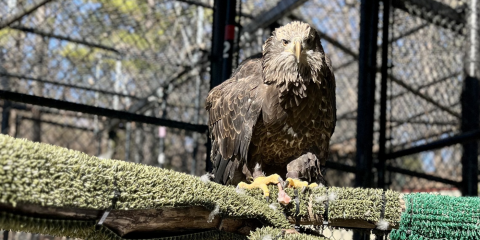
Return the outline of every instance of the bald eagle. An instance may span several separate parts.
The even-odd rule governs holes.
[[[214,166],[213,177],[216,183],[237,185],[241,182],[250,182],[256,179],[263,179],[267,175],[277,174],[282,177],[304,180],[308,182],[320,183],[324,181],[322,172],[328,155],[329,141],[334,131],[336,120],[335,79],[330,60],[325,54],[320,41],[320,37],[316,30],[307,24],[300,22],[292,22],[275,30],[263,46],[262,57],[245,61],[236,70],[229,79],[211,90],[206,100],[206,109],[209,114],[209,127],[212,144],[211,158]]]

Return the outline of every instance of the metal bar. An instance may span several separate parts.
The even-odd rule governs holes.
[[[459,124],[458,123],[457,121],[449,121],[451,122],[443,121],[428,121],[414,120],[394,119],[390,119],[389,122],[399,124],[396,126],[407,123],[410,124],[415,124],[434,125],[451,126],[455,126]]]
[[[332,45],[339,49],[358,60],[359,56],[359,55],[350,48],[349,47],[342,44],[342,43],[335,39],[331,37],[327,34],[317,29],[317,31],[322,39],[328,42]]]
[[[345,172],[356,173],[357,171],[355,166],[352,166],[336,162],[328,161],[326,162],[326,166],[328,169],[332,169],[341,171]]]
[[[479,105],[478,80],[475,78],[467,77],[464,82],[464,86],[461,99],[462,105],[462,128],[461,126],[462,132],[475,131],[475,130],[480,131],[480,126],[479,124],[480,120]],[[470,141],[462,144],[463,149],[462,162],[462,195],[467,196],[478,196],[478,141]]]
[[[223,56],[222,78],[222,82],[231,77],[232,70],[232,65],[234,56],[234,49],[236,49],[235,44],[235,27],[236,23],[235,22],[236,0],[227,0],[226,13],[226,22],[225,27]]]
[[[431,175],[425,173],[417,172],[397,167],[390,166],[386,166],[386,170],[392,172],[403,174],[415,177],[437,182],[448,184],[458,187],[460,187],[462,183],[457,181],[452,180],[439,177]]]
[[[188,0],[177,0],[175,1],[184,2],[193,5],[210,9],[214,9],[214,7],[208,4],[200,2]],[[245,13],[238,11],[237,10],[237,15],[241,15],[243,17],[250,18],[248,19],[253,19],[254,17],[253,15]]]
[[[278,2],[276,6],[260,14],[253,19],[250,24],[246,25],[242,30],[247,33],[251,33],[261,28],[267,28],[267,27],[281,18],[307,1],[308,0],[283,0]]]
[[[386,166],[386,170],[390,172],[398,173],[410,176],[424,179],[437,182],[448,184],[458,187],[463,183],[460,182],[435,176],[428,174],[409,170],[397,167],[391,166]],[[342,163],[336,162],[327,161],[326,166],[327,168],[341,171],[345,172],[356,173],[357,171],[355,167],[353,166],[347,165]],[[375,168],[379,165],[375,164],[374,166]]]
[[[419,90],[432,86],[438,83],[444,82],[449,79],[457,76],[461,74],[461,72],[455,72],[451,74],[449,74],[449,75],[433,81],[423,85],[417,86],[416,89]],[[405,91],[403,92],[402,92],[392,96],[391,98],[394,99],[402,96],[408,93],[409,93],[409,91]]]
[[[0,30],[8,26],[14,22],[21,19],[22,18],[27,15],[30,14],[39,8],[52,1],[53,0],[42,0],[35,5],[27,9],[22,12],[16,14],[12,16],[7,18],[4,21],[0,22]]]
[[[389,42],[392,43],[397,41],[414,33],[415,33],[420,30],[426,27],[432,25],[429,23],[425,23],[408,30],[397,36],[392,38]]]
[[[480,77],[479,64],[479,57],[478,57],[480,45],[479,40],[480,35],[478,31],[478,27],[480,14],[480,4],[478,0],[470,0],[468,21],[469,37],[469,43],[466,54],[468,59],[465,68],[467,75],[463,83],[462,96],[461,94],[462,114],[462,132],[465,132],[475,130],[480,131],[479,85],[478,81]],[[462,144],[463,149],[462,162],[462,195],[467,196],[478,196],[478,141],[474,141]]]
[[[211,69],[210,74],[211,78],[210,83],[210,90],[223,82],[222,75],[223,58],[224,42],[225,29],[226,21],[226,17],[224,13],[227,7],[226,1],[222,0],[215,0],[214,4],[215,4],[214,12],[212,40],[211,61]]]
[[[427,102],[448,113],[458,118],[461,118],[460,114],[457,113],[453,111],[449,108],[438,103],[430,97],[426,95],[421,93],[419,90],[415,89],[396,77],[392,74],[388,74],[388,76],[392,81],[401,86],[413,94],[421,98]]]
[[[94,114],[111,118],[124,119],[122,120],[132,121],[174,128],[183,129],[189,131],[204,133],[207,131],[207,126],[187,123],[165,119],[163,119],[147,116],[136,114],[130,112],[113,110],[81,104],[35,96],[7,91],[0,90],[0,98],[8,100],[42,106],[51,107],[90,114]]]
[[[120,54],[120,51],[116,50],[115,48],[102,45],[85,41],[83,40],[74,39],[69,37],[59,35],[50,33],[47,33],[37,29],[25,27],[23,26],[10,26],[10,28],[24,32],[36,34],[44,37],[55,38],[61,40],[68,41],[74,43],[81,44],[90,47],[97,48],[113,52]]]
[[[37,121],[42,123],[43,125],[44,123],[47,124],[52,125],[64,128],[76,129],[77,130],[88,131],[93,132],[94,130],[93,128],[81,127],[68,124],[65,124],[51,121],[40,119],[28,117],[22,116],[20,116],[20,120],[24,120]]]
[[[385,156],[387,139],[386,141],[386,132],[387,130],[386,126],[387,120],[387,89],[388,73],[389,65],[388,61],[389,45],[390,12],[390,0],[383,0],[383,13],[382,17],[383,22],[382,27],[382,49],[381,56],[382,54],[381,77],[380,102],[379,139],[378,161],[377,174],[377,187],[379,188],[386,189],[385,178],[385,174],[386,160]]]
[[[95,89],[76,85],[47,80],[44,79],[18,75],[14,74],[6,73],[0,73],[0,76],[4,76],[8,77],[17,78],[34,81],[61,86],[66,87],[79,89],[89,91],[93,91],[98,92],[103,94],[114,95],[123,97],[127,97],[136,99],[140,99],[141,98],[135,96],[126,94],[113,92],[99,89]]]
[[[475,130],[460,134],[444,139],[438,140],[433,142],[418,146],[386,154],[386,159],[393,159],[402,157],[422,152],[436,149],[449,146],[451,145],[465,143],[475,141],[480,139],[480,130]]]
[[[356,159],[356,166],[357,172],[362,174],[356,174],[355,187],[373,187],[372,182],[373,178],[372,174],[373,162],[372,150],[373,144],[373,130],[374,116],[375,94],[376,59],[379,10],[379,5],[378,1],[362,0],[360,12],[361,16],[360,28],[359,63],[358,88],[357,133],[356,150],[357,148]]]
[[[438,1],[432,0],[392,0],[392,7],[397,8],[403,11],[407,12],[411,14],[419,17],[429,22],[441,27],[452,30],[462,35],[461,29],[465,28],[466,20],[463,13],[464,8],[458,10]]]
[[[4,103],[2,107],[2,116],[1,129],[0,133],[4,134],[8,134],[9,130],[9,124],[10,114],[11,106],[10,108],[11,102],[9,101],[4,101]]]

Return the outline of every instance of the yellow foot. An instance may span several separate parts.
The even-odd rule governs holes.
[[[286,182],[285,180],[286,186],[284,187],[288,188],[289,187],[298,188],[302,188],[306,187],[313,188],[318,186],[318,184],[314,183],[308,184],[308,182],[304,181],[302,181],[298,179],[287,178]]]
[[[267,186],[267,184],[277,184],[279,189],[279,195],[277,200],[282,203],[284,204],[288,204],[291,200],[289,196],[286,194],[282,188],[281,184],[283,181],[281,177],[277,174],[274,174],[267,177],[259,177],[255,178],[253,182],[250,184],[248,184],[244,182],[240,182],[237,186],[239,188],[246,189],[261,188],[268,202],[270,196],[270,192]]]

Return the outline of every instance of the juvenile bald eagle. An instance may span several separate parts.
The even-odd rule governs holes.
[[[335,80],[330,61],[323,51],[318,32],[306,23],[292,22],[275,30],[264,44],[261,58],[247,60],[240,65],[231,78],[211,90],[206,101],[206,108],[209,114],[209,127],[212,144],[211,158],[214,164],[214,181],[223,184],[237,184],[243,181],[250,181],[259,177],[263,180],[265,175],[276,174],[294,179],[301,179],[310,182],[323,182],[322,170],[327,158],[330,138],[334,130],[336,121]]]

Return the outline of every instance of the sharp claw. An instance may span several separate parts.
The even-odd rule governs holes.
[[[308,187],[302,187],[301,193],[304,194],[302,193],[306,193],[305,192],[307,188]]]
[[[271,197],[267,196],[265,198],[268,204],[269,201],[270,203],[270,198]]]
[[[282,178],[279,176],[278,178],[278,182],[283,183],[284,182]]]
[[[284,181],[283,187],[284,189],[288,187],[286,186],[289,186],[290,182],[289,184],[289,180],[285,180],[287,181]]]

